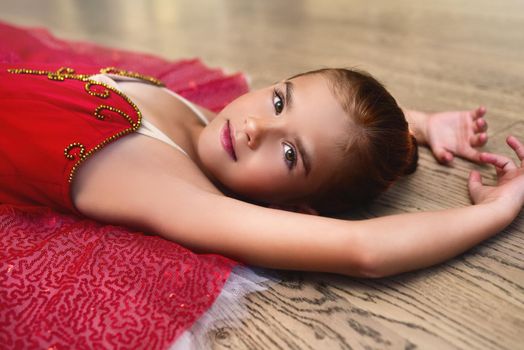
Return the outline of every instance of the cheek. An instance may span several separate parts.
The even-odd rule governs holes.
[[[223,119],[229,119],[234,120],[237,126],[242,125],[245,118],[252,116],[260,116],[272,111],[271,110],[271,100],[267,98],[268,94],[259,91],[255,92],[251,92],[241,96],[229,104],[217,115]]]
[[[251,95],[247,94],[236,99],[229,104],[223,109],[220,112],[217,116],[221,117],[223,119],[230,119],[235,117],[240,116],[248,112],[253,108],[257,101],[253,99]]]
[[[290,179],[283,165],[278,164],[278,160],[273,159],[269,162],[261,157],[257,157],[256,159],[252,159],[244,164],[243,165],[236,174],[237,184],[240,190],[247,194],[256,195],[269,195],[280,194],[290,186],[289,179]]]

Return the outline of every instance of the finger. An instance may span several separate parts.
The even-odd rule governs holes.
[[[493,165],[499,168],[503,171],[506,172],[510,170],[515,169],[517,168],[513,161],[509,158],[501,155],[491,153],[483,152],[481,152],[479,158],[481,162],[488,163]]]
[[[521,162],[521,166],[523,166],[524,164],[524,146],[517,138],[513,136],[509,136],[506,141],[507,141],[508,145],[516,152],[517,156]]]
[[[480,118],[475,120],[473,125],[473,129],[475,133],[484,132],[487,130],[488,126],[488,125],[484,118]]]
[[[476,149],[470,146],[465,146],[460,152],[459,156],[466,159],[474,162],[481,163],[480,156],[480,152]]]
[[[443,164],[449,164],[453,159],[453,154],[442,147],[440,146],[435,146],[433,150],[435,156],[438,161]]]
[[[470,139],[470,145],[474,147],[478,147],[482,146],[486,143],[488,138],[486,133],[479,133],[481,134],[476,134],[471,136]]]
[[[480,106],[472,111],[471,112],[471,116],[474,121],[484,116],[487,110],[486,109],[484,106]]]
[[[482,188],[483,184],[482,183],[482,178],[479,172],[475,170],[472,170],[469,177],[468,182],[468,189],[470,194],[473,200],[473,194],[477,192],[478,190]]]
[[[497,178],[499,178],[503,176],[505,172],[503,169],[497,166],[494,166],[496,171]]]

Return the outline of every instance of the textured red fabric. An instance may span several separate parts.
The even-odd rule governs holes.
[[[222,288],[236,262],[221,256],[195,254],[177,244],[155,236],[121,227],[104,225],[77,216],[62,214],[45,207],[0,204],[0,348],[18,349],[49,348],[96,348],[165,349],[211,305]],[[26,29],[0,23],[0,63],[22,67],[27,64],[47,63],[55,66],[113,66],[157,77],[173,90],[192,101],[216,111],[247,90],[247,83],[241,74],[225,75],[220,70],[208,68],[197,59],[172,62],[150,55],[110,49],[87,43],[68,42],[55,38],[44,29]],[[75,108],[84,108],[92,102],[79,102],[74,98]],[[33,103],[20,108],[36,108]],[[56,199],[47,198],[51,206]],[[35,173],[35,180],[43,175]],[[63,99],[70,97],[67,91]],[[35,192],[27,196],[39,196]],[[9,169],[5,163],[2,169]]]
[[[120,227],[103,225],[73,216],[62,215],[45,208],[17,208],[0,204],[0,347],[6,349],[106,349],[110,348],[131,349],[164,349],[195,321],[212,303],[226,281],[234,262],[217,255],[197,255],[178,245],[156,236],[149,236]]]

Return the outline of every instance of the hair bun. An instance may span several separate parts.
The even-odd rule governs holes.
[[[417,168],[418,162],[418,143],[416,139],[413,134],[409,134],[411,142],[410,153],[408,157],[408,162],[405,169],[404,170],[403,175],[408,175],[414,173]]]

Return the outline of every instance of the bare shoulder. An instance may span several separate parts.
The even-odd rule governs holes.
[[[93,155],[80,166],[72,184],[72,200],[78,210],[83,214],[91,218],[108,223],[132,225],[143,227],[149,226],[150,212],[156,203],[160,202],[165,188],[169,187],[173,203],[184,201],[184,196],[189,189],[220,193],[190,159],[170,146],[146,136],[138,134],[131,134],[106,146]],[[175,195],[178,188],[181,195]]]

